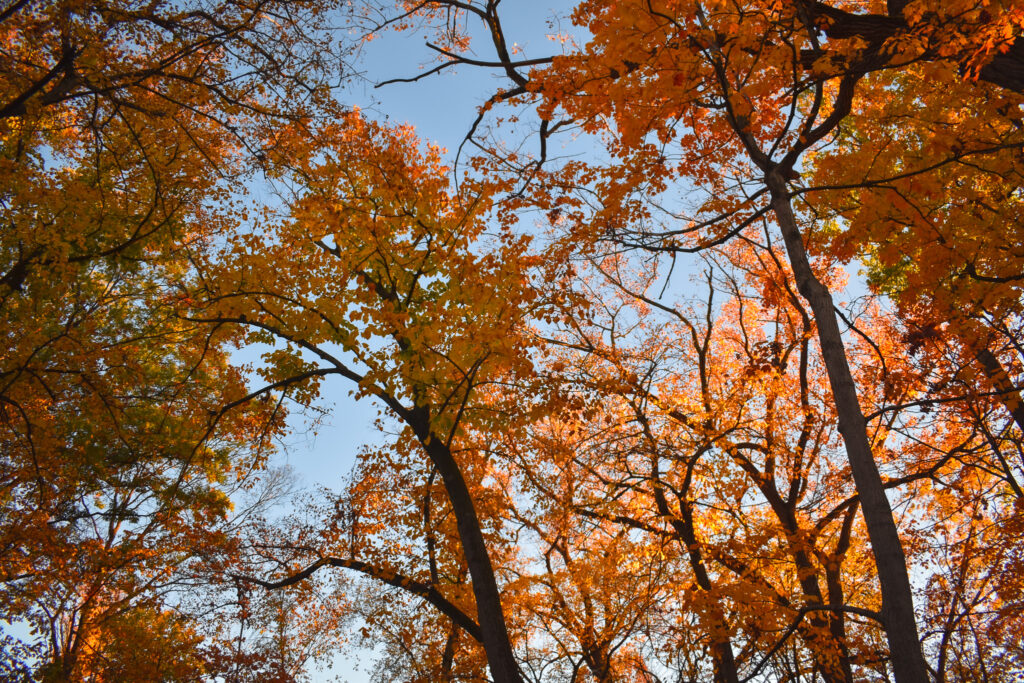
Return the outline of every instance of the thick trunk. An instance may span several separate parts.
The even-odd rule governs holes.
[[[449,448],[430,434],[425,415],[421,423],[413,426],[428,455],[440,474],[455,515],[461,543],[469,571],[478,614],[477,618],[482,636],[483,644],[494,683],[522,683],[522,679],[512,651],[494,572],[471,494],[460,469]]]
[[[896,683],[928,683],[928,675],[917,632],[912,592],[905,557],[893,515],[871,448],[866,427],[829,290],[815,276],[806,255],[801,234],[793,213],[789,192],[781,175],[775,169],[767,174],[766,181],[772,196],[772,208],[780,226],[799,292],[811,306],[838,416],[838,427],[842,435],[862,509],[879,576],[882,598],[882,612]]]
[[[1018,427],[1024,430],[1024,403],[1019,392],[1000,361],[987,347],[981,346],[975,351],[975,356],[983,368],[987,377],[993,386],[999,393],[998,398],[1013,418]]]

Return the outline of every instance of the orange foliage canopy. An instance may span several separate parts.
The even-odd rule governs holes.
[[[312,43],[328,5],[289,4],[291,19],[278,3],[15,2],[0,9],[0,311],[0,548],[0,615],[32,632],[26,651],[5,639],[3,666],[13,680],[30,669],[44,680],[192,680],[203,667],[200,628],[172,594],[197,584],[197,565],[231,545],[228,520],[236,492],[252,485],[282,427],[284,414],[279,405],[258,402],[227,411],[249,394],[244,372],[228,357],[239,333],[187,321],[190,302],[181,287],[196,276],[192,262],[244,216],[244,201],[233,185],[264,164],[267,130],[282,121],[300,120],[325,101],[323,53],[316,54]]]
[[[2,326],[11,350],[0,370],[5,452],[3,614],[31,620],[59,599],[75,607],[45,627],[76,636],[44,656],[63,679],[119,675],[131,658],[110,643],[151,623],[153,651],[199,642],[198,624],[173,615],[162,591],[217,547],[219,578],[235,586],[244,627],[251,589],[296,590],[310,603],[327,567],[362,575],[384,590],[364,599],[320,604],[303,618],[333,629],[342,609],[359,614],[363,641],[387,648],[380,676],[412,680],[552,680],[1009,681],[1019,666],[1024,404],[1021,400],[1021,47],[1024,10],[1017,2],[581,1],[571,15],[588,40],[554,57],[523,57],[505,34],[497,2],[439,0],[360,7],[377,30],[435,28],[440,67],[497,67],[509,82],[482,106],[477,125],[504,103],[537,113],[538,155],[475,139],[481,152],[462,173],[412,134],[336,104],[318,79],[317,43],[300,39],[326,8],[313,3],[293,15],[267,5],[225,4],[219,13],[115,4],[47,9],[17,2],[1,15],[11,62],[2,85],[4,204]],[[333,380],[379,405],[389,444],[363,453],[347,487],[293,518],[255,526],[243,540],[222,534],[232,486],[259,464],[285,398],[309,406]],[[279,659],[216,646],[203,665],[180,657],[152,677],[174,678],[191,666],[247,667],[251,675],[293,676],[286,645],[297,629],[281,598],[264,611],[278,626]],[[222,179],[260,167],[282,191],[280,205],[250,212]],[[587,137],[603,154],[558,163],[546,158],[561,129]],[[226,355],[229,343],[262,345],[263,361],[247,381]],[[468,53],[478,21],[494,58]]]

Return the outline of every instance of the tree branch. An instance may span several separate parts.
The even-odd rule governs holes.
[[[308,578],[323,567],[331,567],[351,569],[391,586],[401,589],[425,600],[454,622],[478,642],[482,642],[482,632],[477,622],[443,596],[435,587],[386,569],[380,568],[358,560],[333,557],[325,557],[319,559],[304,569],[296,573],[275,581],[266,581],[258,578],[232,574],[232,578],[261,586],[269,591],[296,584]]]

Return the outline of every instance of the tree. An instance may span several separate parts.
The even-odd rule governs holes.
[[[523,324],[527,314],[540,315],[526,269],[532,257],[524,253],[525,241],[504,231],[490,242],[484,236],[491,187],[467,180],[452,191],[436,148],[423,152],[409,129],[391,129],[364,119],[356,110],[327,127],[311,142],[318,155],[291,154],[284,144],[295,138],[281,131],[282,153],[295,160],[292,175],[298,185],[286,217],[257,231],[239,232],[216,259],[204,264],[202,280],[192,296],[205,307],[197,319],[209,324],[240,325],[249,330],[247,341],[280,345],[266,355],[268,388],[299,387],[309,399],[322,379],[337,375],[351,382],[356,395],[374,397],[403,427],[395,446],[398,462],[426,458],[445,487],[471,581],[481,640],[494,681],[519,681],[477,489],[487,470],[480,446],[462,439],[466,424],[487,425],[514,410],[497,411],[492,402],[502,400],[500,386],[530,375]],[[406,586],[460,620],[467,621],[432,585],[355,563],[360,559],[323,556],[308,567],[291,566],[292,573],[272,585],[294,582],[323,566],[352,566],[392,585]]]
[[[980,616],[984,609],[951,606],[972,596],[979,600],[990,599],[989,583],[1003,580],[971,566],[983,556],[985,544],[1005,545],[999,533],[990,535],[983,529],[1014,529],[1019,511],[1020,485],[1019,321],[1020,294],[1014,245],[1020,199],[1015,190],[1020,176],[1020,116],[1014,103],[1020,97],[993,88],[959,92],[956,99],[940,85],[952,79],[949,64],[929,64],[907,71],[889,82],[886,112],[883,117],[869,105],[850,114],[848,130],[836,140],[837,152],[852,162],[841,170],[830,153],[814,163],[815,184],[829,188],[808,198],[820,215],[836,219],[820,237],[822,249],[868,262],[872,286],[892,299],[905,328],[904,341],[920,360],[922,376],[927,376],[928,388],[919,399],[926,410],[939,412],[944,419],[970,425],[980,439],[972,458],[963,460],[955,500],[966,507],[984,505],[947,542],[960,576],[940,591],[950,603],[937,657],[938,677],[946,676],[952,625],[963,617],[970,623],[976,645],[987,641],[992,623]],[[1020,606],[1008,591],[997,612],[1016,613]],[[864,154],[873,154],[870,169],[850,174]],[[973,477],[991,487],[987,496],[966,482]],[[882,149],[896,144],[898,160]],[[1002,577],[1016,574],[1003,565]],[[870,80],[864,87],[884,87]]]
[[[161,654],[196,642],[201,624],[167,596],[197,564],[214,565],[234,607],[214,623],[202,667],[231,677],[288,679],[350,608],[392,656],[380,675],[427,680],[567,680],[853,681],[859,678],[1009,680],[1018,657],[1019,554],[1021,489],[1019,250],[1006,224],[1020,219],[1020,10],[1014,3],[634,2],[581,2],[572,16],[590,38],[559,56],[528,58],[506,37],[497,2],[439,0],[351,10],[385,28],[433,27],[439,63],[423,76],[457,65],[499,69],[509,83],[486,101],[467,137],[482,150],[460,174],[406,128],[383,125],[332,101],[318,47],[323,5],[224,4],[217,15],[181,6],[13,6],[1,14],[16,38],[2,107],[9,186],[1,312],[14,360],[0,368],[10,480],[7,612],[25,615],[30,598],[67,642],[50,667],[62,679],[121,675],[132,656],[111,643],[150,622],[153,677],[175,677],[196,659]],[[346,491],[279,530],[257,524],[243,541],[222,534],[231,485],[242,485],[279,428],[285,400],[309,406],[334,376],[379,406],[389,445],[365,451]],[[475,137],[485,118],[501,103],[537,112],[539,149],[534,155]],[[224,181],[260,170],[276,185],[281,205],[250,212]],[[603,145],[605,156],[557,162],[547,156],[557,131],[571,129]],[[319,594],[328,567],[357,574],[383,590],[352,608],[346,586]],[[227,360],[229,344],[264,344],[255,388]],[[835,304],[854,258],[867,266],[870,287],[851,305]],[[14,529],[22,490],[42,501],[41,534]],[[282,593],[255,593],[257,585],[318,601],[308,629],[298,628]],[[469,21],[483,26],[494,59],[469,56]],[[688,257],[703,296],[682,295],[675,270]]]
[[[837,461],[834,419],[820,362],[810,350],[810,320],[772,250],[733,249],[720,265],[708,262],[708,298],[692,308],[657,302],[656,268],[637,275],[621,255],[594,262],[604,286],[593,293],[610,312],[599,314],[573,346],[597,357],[586,375],[613,416],[588,418],[565,452],[590,482],[572,485],[574,501],[562,503],[575,514],[647,534],[656,547],[641,556],[649,567],[655,557],[672,558],[659,587],[658,614],[681,621],[689,613],[698,621],[688,633],[691,664],[677,663],[681,678],[746,679],[778,663],[779,652],[795,631],[805,643],[794,657],[796,671],[816,671],[827,680],[852,680],[851,669],[873,664],[871,629],[846,625],[846,611],[875,619],[876,596],[846,568],[870,561],[852,534],[857,507],[844,472],[823,476]],[[564,484],[546,486],[549,491],[567,490]],[[661,632],[655,642],[673,638]]]
[[[26,444],[10,437],[5,451],[3,556],[0,601],[5,618],[29,625],[35,640],[34,659],[47,663],[45,677],[71,681],[129,665],[117,657],[130,651],[117,649],[118,632],[140,628],[152,617],[153,642],[136,639],[133,652],[147,652],[158,662],[157,650],[146,650],[146,642],[168,654],[178,647],[156,636],[194,641],[193,627],[167,611],[168,596],[195,581],[197,561],[227,543],[229,526],[223,522],[238,486],[252,485],[252,458],[267,457],[258,445],[280,427],[271,408],[258,404],[223,419],[212,438],[210,419],[226,397],[241,397],[248,393],[238,372],[226,365],[225,354],[204,350],[206,336],[179,335],[182,354],[158,356],[150,346],[147,358],[136,345],[120,345],[115,350],[138,353],[130,359],[105,353],[103,360],[117,359],[100,375],[112,393],[50,402],[40,413],[48,420],[34,422],[43,437]]]
[[[1012,89],[1019,12],[1014,8],[932,7],[926,3],[891,3],[886,16],[856,15],[825,4],[756,5],[616,3],[582,3],[573,18],[590,29],[594,39],[577,54],[564,57],[513,60],[494,5],[437,2],[405,7],[430,21],[455,11],[483,21],[493,41],[496,57],[492,62],[462,57],[459,52],[438,48],[451,64],[480,64],[503,69],[513,84],[488,102],[524,102],[536,93],[542,138],[569,122],[606,135],[615,163],[595,171],[571,164],[561,177],[537,180],[537,203],[557,213],[560,204],[544,194],[594,181],[601,205],[591,215],[581,215],[574,237],[660,251],[687,251],[725,240],[766,215],[777,221],[800,292],[809,301],[830,377],[840,423],[876,558],[883,595],[883,618],[889,638],[897,680],[925,680],[927,676],[916,633],[914,606],[905,557],[871,446],[830,293],[807,257],[805,242],[814,235],[814,224],[801,225],[794,210],[792,182],[799,179],[798,162],[806,153],[827,154],[833,137],[855,105],[857,86],[870,74],[875,83],[913,69],[914,61],[949,73],[949,63]],[[706,194],[692,204],[690,228],[660,228],[650,198],[663,195],[669,178],[684,176]],[[669,150],[677,139],[681,145],[678,160],[672,163]],[[977,87],[947,75],[940,83]],[[526,73],[525,67],[550,62],[549,68]],[[531,167],[528,178],[538,179],[537,166]],[[665,210],[666,219],[679,218],[678,213]]]
[[[228,361],[236,333],[183,321],[190,306],[181,289],[195,274],[191,261],[244,215],[245,205],[233,184],[266,166],[265,141],[277,122],[309,118],[331,102],[326,87],[335,76],[323,22],[329,3],[38,3],[17,1],[0,11],[3,38],[0,86],[0,222],[0,335],[6,346],[0,366],[0,438],[2,457],[2,612],[5,619],[30,624],[36,641],[16,668],[42,667],[38,675],[61,680],[120,676],[132,653],[111,643],[148,623],[155,637],[144,646],[156,665],[164,653],[196,643],[194,623],[174,611],[167,593],[194,580],[194,564],[228,543],[226,518],[233,494],[261,468],[285,414],[277,404],[248,402],[245,373]],[[183,654],[172,667],[191,667],[194,660]],[[153,668],[153,678],[173,675]]]
[[[672,169],[708,189],[695,217],[710,228],[695,236],[697,246],[736,232],[751,220],[769,213],[778,221],[800,292],[810,301],[837,405],[839,419],[879,568],[883,594],[883,612],[892,651],[908,654],[894,661],[898,680],[926,680],[926,671],[918,644],[911,589],[902,547],[871,449],[829,290],[817,278],[807,258],[786,179],[803,152],[829,135],[849,108],[858,72],[844,75],[833,100],[824,79],[806,76],[794,62],[794,46],[814,45],[816,27],[793,8],[782,15],[770,8],[705,8],[698,4],[657,10],[643,2],[630,7],[583,5],[576,12],[576,21],[588,24],[595,37],[582,55],[557,60],[530,88],[544,98],[540,116],[550,119],[556,106],[591,130],[602,128],[607,119],[615,121],[613,152],[623,161],[607,170],[603,210],[593,222],[606,235],[632,231],[629,221],[642,218],[635,205],[630,212],[627,194],[643,174],[653,177],[652,193],[664,188],[665,161],[653,138],[665,145],[675,139],[680,118],[690,127],[684,154],[691,157]],[[743,181],[746,169],[762,186],[750,195],[721,198],[713,190],[721,190],[735,158]],[[636,95],[636,88],[656,87],[662,96],[650,103]],[[797,95],[807,91],[808,109],[800,108]],[[698,160],[695,145],[708,150],[708,156]],[[689,42],[673,50],[672,40]]]

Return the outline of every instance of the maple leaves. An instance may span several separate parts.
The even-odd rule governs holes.
[[[209,323],[237,323],[251,329],[248,341],[283,345],[267,354],[266,378],[272,388],[294,387],[312,393],[322,378],[336,375],[352,382],[355,395],[374,397],[405,426],[395,451],[402,458],[426,457],[437,471],[452,508],[478,608],[480,635],[495,680],[518,680],[519,675],[511,653],[500,596],[478,512],[479,497],[470,490],[479,475],[475,444],[464,442],[466,428],[505,422],[500,385],[531,375],[524,319],[535,307],[525,240],[503,230],[489,245],[483,234],[490,187],[466,180],[452,193],[436,149],[421,153],[410,130],[388,128],[364,119],[358,112],[349,112],[312,142],[318,156],[298,155],[294,173],[301,186],[284,221],[263,232],[242,232],[226,246],[227,255],[208,263],[194,297],[207,303],[199,319]]]
[[[981,455],[985,450],[969,431],[934,429],[936,423],[912,415],[914,406],[931,406],[927,376],[891,340],[915,335],[889,326],[843,320],[852,333],[845,336],[834,311],[832,257],[848,258],[855,251],[882,263],[877,282],[895,291],[901,278],[922,274],[915,292],[942,297],[934,278],[939,272],[978,273],[977,266],[1000,262],[968,247],[988,227],[955,237],[966,216],[945,221],[935,259],[945,250],[948,265],[932,269],[923,233],[905,243],[899,235],[917,229],[932,235],[944,214],[957,206],[999,206],[1010,197],[1005,188],[971,199],[967,181],[942,182],[948,172],[974,178],[979,170],[959,160],[975,155],[993,160],[991,182],[1013,184],[1012,165],[994,168],[1001,149],[1008,163],[1019,146],[1013,126],[994,123],[1010,115],[1016,95],[973,87],[959,72],[1015,88],[1006,68],[1013,60],[1019,15],[1014,7],[983,9],[968,3],[940,8],[923,3],[890,3],[884,14],[862,14],[822,3],[580,3],[573,16],[593,37],[579,53],[550,58],[550,66],[529,72],[503,55],[508,48],[493,9],[437,1],[424,6],[425,14],[461,10],[489,29],[496,57],[515,86],[488,101],[534,102],[541,119],[541,162],[552,130],[571,123],[602,137],[614,161],[604,165],[571,163],[543,174],[529,170],[524,191],[558,223],[569,222],[564,251],[587,259],[608,246],[679,254],[753,236],[751,230],[766,220],[779,226],[759,239],[784,242],[795,282],[764,296],[777,307],[792,305],[799,293],[807,302],[803,336],[816,335],[882,585],[881,613],[870,611],[887,631],[897,680],[925,680],[908,566],[886,491],[902,486],[923,500],[929,496],[913,483],[931,476],[970,476],[975,460],[962,471],[946,470],[959,452]],[[743,374],[756,389],[747,401],[765,401],[781,388],[752,381],[782,364],[783,343],[766,341],[750,350],[751,368]],[[994,353],[974,352],[1014,414],[1013,382]],[[1018,299],[1009,270],[1004,276],[986,275],[992,298],[1014,308]],[[964,117],[950,85],[956,83],[999,116]],[[829,616],[802,610],[812,628],[830,621],[841,635],[841,612],[854,606],[833,604]],[[853,671],[834,668],[827,645],[813,644],[822,674],[849,679]],[[760,467],[747,456],[746,469],[760,495],[780,500],[764,483]],[[900,90],[903,81],[927,77],[935,96]],[[730,656],[717,639],[716,675],[730,678]],[[588,338],[577,347],[602,358],[612,352]],[[806,606],[822,605],[811,583],[800,581]],[[636,380],[608,379],[609,391],[628,394]],[[670,196],[679,177],[689,183],[684,203]],[[803,183],[805,169],[837,169],[831,179],[818,175]],[[877,137],[871,127],[892,122],[894,135]],[[785,270],[776,252],[758,265]],[[855,227],[858,217],[877,230],[872,237]],[[782,507],[774,505],[782,530],[791,535]],[[932,108],[925,115],[901,112],[903,94],[907,108]],[[575,193],[575,199],[553,201],[547,192]],[[638,370],[616,370],[624,379],[648,376]],[[883,361],[850,363],[867,351]],[[915,128],[899,125],[907,115],[923,121]],[[919,318],[919,330],[937,330],[934,321]],[[842,580],[833,575],[829,586],[842,596]],[[625,322],[614,317],[603,328],[617,331]],[[843,153],[861,146],[869,151],[861,158]],[[924,438],[927,448],[916,448],[903,440]],[[873,108],[871,123],[859,117],[862,108]],[[961,287],[962,302],[980,300]],[[475,62],[452,54],[451,64]],[[997,313],[998,329],[1012,330]],[[645,296],[642,303],[658,308],[656,300]],[[857,516],[847,503],[849,524]],[[558,368],[585,362],[577,357]],[[495,150],[499,164],[510,158]],[[974,186],[986,194],[987,181]]]
[[[224,3],[212,9],[124,3],[12,5],[0,14],[6,66],[0,90],[4,231],[0,245],[0,327],[9,349],[1,366],[3,612],[50,635],[40,675],[101,680],[144,668],[117,643],[145,631],[149,679],[187,679],[189,669],[287,681],[311,652],[323,653],[353,613],[367,642],[383,642],[391,656],[381,675],[419,680],[808,680],[1005,678],[1015,664],[1020,578],[1021,526],[1020,182],[1019,9],[1014,3],[580,2],[572,15],[590,39],[562,55],[526,58],[506,36],[496,3],[439,1],[347,10],[380,30],[432,26],[441,66],[497,67],[510,83],[487,100],[469,134],[502,102],[539,114],[537,157],[484,144],[465,172],[448,168],[443,151],[332,100],[325,39],[330,6]],[[378,404],[389,444],[363,453],[346,491],[305,513],[230,538],[229,506],[265,459],[289,401],[311,406],[329,381]],[[212,569],[236,607],[203,623],[175,596]],[[607,154],[555,164],[546,157],[551,140],[568,128],[590,137]],[[280,193],[279,204],[255,208],[226,183],[259,169]],[[319,593],[331,571],[364,576],[374,594],[361,602],[345,581]],[[467,21],[482,24],[495,58],[468,57]],[[262,345],[263,359],[247,370],[231,366],[229,345]],[[868,270],[859,303],[837,304],[857,261]],[[319,606],[297,617],[279,592],[252,599],[262,585]],[[232,624],[255,629],[249,644],[224,638]],[[682,292],[683,269],[696,287]]]
[[[183,651],[201,640],[195,625],[170,596],[196,581],[198,561],[229,545],[227,516],[238,488],[251,485],[284,422],[278,406],[252,403],[227,415],[224,408],[249,394],[243,373],[228,361],[235,332],[185,322],[189,304],[180,287],[196,274],[190,262],[238,218],[228,181],[257,166],[265,126],[301,115],[320,74],[314,59],[302,58],[300,26],[282,17],[271,19],[272,4],[223,3],[216,7],[131,3],[13,2],[0,13],[0,158],[2,230],[0,237],[0,335],[6,347],[0,367],[0,438],[2,442],[2,611],[5,619],[29,627],[32,639],[16,666],[59,681],[124,677],[124,666],[149,679],[194,677],[199,658]],[[287,73],[301,62],[308,68],[305,81]],[[301,27],[316,30],[316,13],[309,13]],[[135,641],[135,654],[118,645],[121,638]],[[151,668],[131,663],[134,656],[151,660]],[[279,37],[264,40],[272,24]]]

